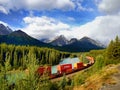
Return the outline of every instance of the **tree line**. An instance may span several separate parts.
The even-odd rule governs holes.
[[[20,46],[10,45],[4,44],[0,44],[0,64],[4,65],[4,63],[7,57],[8,58],[9,56],[10,61],[9,61],[11,66],[16,69],[20,67],[24,69],[25,69],[27,64],[31,58],[29,57],[32,55],[34,55],[39,65],[43,65],[47,64],[52,65],[58,64],[61,60],[61,59],[69,57],[72,55],[71,53],[63,52],[58,51],[58,50],[47,48],[43,48],[32,46]]]

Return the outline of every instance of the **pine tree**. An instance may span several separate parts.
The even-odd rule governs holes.
[[[10,56],[7,52],[5,62],[5,70],[6,72],[10,70],[11,70],[10,57]]]
[[[16,51],[14,53],[14,58],[13,65],[15,69],[18,68],[18,59]]]
[[[115,41],[111,41],[108,47],[107,48],[106,54],[109,60],[110,59],[115,60],[119,60],[120,58],[120,39],[118,37],[117,35]]]
[[[4,65],[3,67],[0,63],[0,88],[3,90],[8,90],[8,86],[7,73],[10,69],[11,71],[10,58],[9,53],[7,53],[6,56],[5,63],[4,61]]]

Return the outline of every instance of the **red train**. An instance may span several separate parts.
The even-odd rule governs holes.
[[[51,66],[47,66],[45,67],[41,66],[37,69],[37,73],[40,75],[46,74],[51,75]]]
[[[62,65],[58,65],[57,68],[57,72],[60,74],[68,72],[71,72],[72,70],[72,64],[64,64]]]
[[[57,72],[58,73],[54,74],[51,73],[52,69],[51,71],[51,66],[50,66],[42,67],[44,66],[39,67],[37,71],[39,75],[44,75],[42,74],[47,73],[50,77],[51,79],[56,78],[62,76],[63,76],[64,73],[67,74],[73,73],[86,68],[92,65],[93,63],[94,65],[94,61],[93,57],[88,56],[86,57],[89,61],[89,63],[87,64],[83,64],[83,62],[75,63],[73,69],[72,68],[72,64],[66,64],[58,65],[57,68]]]

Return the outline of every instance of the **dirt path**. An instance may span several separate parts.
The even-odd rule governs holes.
[[[107,84],[103,86],[102,87],[100,90],[120,90],[120,65],[118,65],[117,70],[118,68],[118,73],[114,74],[112,77],[116,82],[116,83],[112,85],[108,84]]]

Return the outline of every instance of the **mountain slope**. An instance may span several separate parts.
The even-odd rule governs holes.
[[[71,44],[78,41],[76,38],[72,38],[68,43],[69,44]]]
[[[63,51],[72,52],[85,52],[96,49],[101,49],[105,47],[102,46],[94,40],[87,37],[81,38],[83,39],[78,40],[75,38],[74,38],[69,41],[63,36],[61,36],[57,38],[53,41],[52,42],[54,46],[50,45],[51,44],[44,43],[32,37],[31,37],[22,31],[21,30],[15,31],[11,33],[8,35],[0,35],[0,43],[5,43],[9,44],[22,45],[38,46],[43,47],[48,47],[56,49]]]
[[[79,40],[75,40],[75,41],[67,45],[63,46],[62,46],[61,50],[63,50],[71,52],[84,52],[96,49],[103,49],[104,47],[100,45],[94,40],[87,37],[83,37],[83,38]]]
[[[80,39],[80,42],[88,43],[89,44],[90,43],[98,47],[106,47],[104,45],[99,42],[92,39],[88,37],[84,37]]]
[[[56,38],[52,41],[50,43],[51,45],[58,46],[63,46],[68,44],[68,40],[62,35],[60,35],[60,36]]]
[[[12,33],[12,30],[7,26],[2,25],[4,24],[0,24],[0,35],[6,35]]]
[[[22,31],[20,30],[16,31],[15,31],[8,35],[1,35],[0,38],[0,43],[14,44],[17,45],[26,45],[39,46],[49,46],[49,44],[44,44],[46,43],[40,42],[40,41],[36,39],[31,37]]]

